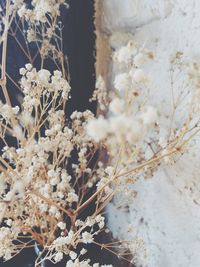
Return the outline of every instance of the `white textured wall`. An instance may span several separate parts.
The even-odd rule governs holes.
[[[164,166],[155,175],[152,179],[139,181],[134,186],[138,193],[137,197],[133,201],[130,207],[130,213],[124,213],[116,208],[112,203],[109,208],[109,224],[115,235],[123,239],[133,239],[136,235],[145,241],[147,250],[147,258],[142,258],[142,249],[138,253],[138,266],[153,267],[200,267],[200,261],[200,155],[199,148],[195,146],[188,155],[186,155],[178,162],[176,166],[170,168]],[[193,59],[200,60],[200,0],[102,0],[104,9],[103,18],[104,28],[112,35],[111,42],[112,46],[116,47],[127,40],[132,34],[137,42],[155,53],[155,60],[145,67],[148,72],[151,80],[150,93],[151,102],[157,106],[162,113],[171,116],[172,114],[172,94],[170,72],[171,65],[170,62],[177,52],[183,52],[185,59]],[[184,72],[175,71],[174,84],[174,98],[177,98],[180,93],[187,91],[187,86],[186,76]],[[178,109],[176,118],[175,125],[179,126],[180,121],[184,120],[184,115],[188,108],[183,106]],[[167,118],[163,123],[163,132],[165,127],[169,127]],[[134,231],[131,233],[126,230],[132,225]],[[114,73],[117,66],[113,66]],[[115,32],[121,32],[121,35]]]
[[[171,13],[173,5],[172,6],[171,0],[103,0],[104,14],[105,14],[104,19],[104,26],[111,31],[122,30],[126,31],[151,22],[155,20],[163,19]]]

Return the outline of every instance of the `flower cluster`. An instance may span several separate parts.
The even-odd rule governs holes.
[[[31,0],[31,9],[22,0],[10,1],[9,9],[5,12],[7,19],[3,20],[3,36],[2,41],[5,49],[5,42],[8,31],[7,27],[14,17],[16,10],[21,20],[26,20],[28,26],[27,33],[28,42],[37,42],[42,63],[48,55],[55,62],[58,69],[52,72],[43,68],[37,69],[30,63],[20,69],[21,79],[17,84],[24,98],[18,106],[11,106],[6,88],[6,75],[1,80],[5,101],[0,103],[0,137],[3,144],[0,157],[0,256],[7,260],[14,256],[26,247],[43,248],[36,260],[36,266],[46,259],[54,263],[60,262],[67,255],[66,267],[100,267],[99,263],[92,263],[87,257],[89,247],[92,243],[110,251],[112,246],[98,243],[96,238],[98,234],[105,230],[105,219],[102,213],[108,203],[114,199],[121,207],[125,205],[138,194],[129,187],[139,179],[152,177],[161,164],[174,164],[182,154],[187,151],[186,145],[199,131],[199,119],[195,120],[196,112],[199,107],[200,68],[197,62],[193,62],[190,69],[190,77],[197,90],[193,95],[192,110],[187,121],[181,124],[179,128],[172,125],[168,133],[164,132],[162,127],[163,117],[153,105],[149,103],[147,91],[149,79],[143,67],[148,61],[154,58],[152,53],[143,48],[138,48],[132,39],[124,46],[118,48],[113,54],[113,61],[117,67],[117,73],[113,80],[113,90],[108,93],[106,83],[101,76],[97,78],[95,91],[90,101],[98,101],[101,112],[97,118],[89,109],[83,112],[74,111],[68,120],[66,116],[66,110],[71,88],[67,79],[63,55],[58,43],[63,41],[59,35],[62,27],[58,22],[61,5],[65,4],[65,0]],[[127,255],[127,250],[135,251],[136,243],[125,245],[124,255]],[[4,60],[2,60],[2,74],[6,68]],[[96,208],[89,208],[92,202]],[[109,267],[112,265],[101,265],[101,267]],[[197,107],[193,106],[195,98]],[[31,57],[30,62],[35,62]],[[120,200],[115,196],[120,195]],[[121,197],[123,193],[124,202]]]
[[[71,259],[67,266],[78,266],[80,259],[75,251],[79,244],[85,244],[92,243],[95,237],[104,227],[104,217],[100,216],[101,205],[92,216],[82,220],[77,218],[87,205],[81,200],[97,180],[93,177],[93,171],[87,163],[93,158],[94,145],[86,133],[85,126],[94,115],[89,111],[72,113],[70,123],[65,118],[65,107],[71,87],[59,71],[54,71],[53,76],[48,70],[42,69],[38,71],[29,63],[19,71],[22,76],[20,83],[24,98],[20,106],[12,107],[7,104],[0,103],[1,112],[0,117],[2,130],[1,137],[5,144],[0,157],[1,166],[0,180],[1,222],[8,224],[1,229],[2,233],[0,237],[1,243],[0,256],[8,259],[17,253],[17,248],[11,241],[15,240],[21,244],[24,237],[34,240],[48,251],[45,258],[56,263],[63,259],[64,254],[69,255]],[[68,163],[76,151],[78,164],[72,164],[72,171],[68,171]],[[16,141],[16,147],[6,142],[6,135],[11,135]],[[23,247],[29,245],[29,241],[24,243]],[[89,261],[85,261],[83,257],[83,262],[89,265]],[[40,229],[40,232],[32,229]],[[22,246],[18,245],[19,251]]]
[[[68,95],[70,91],[70,86],[67,81],[62,77],[62,73],[59,71],[54,71],[53,76],[48,70],[42,69],[38,71],[34,68],[33,68],[31,64],[26,64],[25,68],[20,68],[20,73],[22,76],[21,83],[21,87],[24,94],[24,98],[23,105],[24,110],[31,112],[35,106],[35,108],[39,106],[41,95],[46,100],[44,100],[47,105],[51,102],[60,97],[60,101],[66,100],[68,99]]]
[[[71,261],[68,261],[66,267],[100,267],[99,263],[92,264],[91,266],[90,261],[91,260],[85,260],[81,261],[78,259],[74,260],[76,261],[69,260]],[[112,265],[101,265],[102,266],[101,267],[108,267],[112,267]]]
[[[91,97],[90,101],[97,101],[100,109],[101,111],[105,111],[108,103],[107,94],[107,90],[105,82],[102,76],[99,76],[96,81],[96,89],[94,91],[92,98]]]
[[[109,153],[115,154],[116,152],[114,148],[116,142],[122,144],[128,144],[131,149],[135,148],[136,144],[141,142],[150,128],[155,127],[158,120],[158,115],[156,109],[149,105],[144,106],[142,103],[146,92],[143,88],[148,80],[143,70],[140,68],[142,64],[150,58],[150,53],[146,51],[142,51],[136,47],[132,40],[125,46],[120,48],[114,53],[113,58],[119,66],[120,70],[119,74],[117,74],[114,80],[114,88],[117,89],[116,93],[111,95],[108,106],[109,114],[108,119],[101,116],[90,120],[87,126],[88,135],[97,142],[102,141],[106,139],[107,146],[112,147],[111,152]]]
[[[63,26],[60,18],[61,8],[68,8],[68,5],[65,0],[32,0],[27,3],[23,1],[19,0],[17,4],[14,2],[15,9],[19,18],[18,27],[26,36],[27,43],[35,42],[40,56],[43,60],[49,58],[57,65],[59,70],[61,70],[64,76],[67,72],[64,67],[64,65],[67,59],[65,57],[63,52],[62,37],[62,32]],[[32,63],[29,52],[26,53]],[[12,30],[11,33],[15,39],[16,37]]]
[[[43,23],[48,22],[48,16],[50,16],[53,18],[55,18],[60,15],[60,6],[64,4],[65,2],[65,0],[32,0],[31,3],[32,7],[31,9],[27,8],[26,4],[22,4],[21,2],[21,6],[18,10],[18,14],[20,17],[24,17],[26,20],[31,22],[32,23],[37,23],[41,22]]]
[[[133,184],[139,179],[153,177],[161,164],[172,165],[186,152],[188,143],[199,130],[199,118],[196,111],[190,112],[183,123],[179,122],[179,128],[175,125],[171,124],[171,128],[167,129],[165,116],[158,111],[155,106],[152,106],[148,98],[148,79],[143,68],[146,62],[153,59],[153,54],[143,48],[140,50],[132,40],[128,44],[118,49],[113,53],[114,68],[116,75],[113,80],[113,89],[109,95],[109,102],[105,116],[100,115],[96,118],[91,118],[86,126],[87,132],[91,139],[101,146],[107,148],[107,153],[109,156],[109,165],[104,170],[100,169],[96,171],[101,178],[97,185],[97,190],[103,190],[104,193],[102,201],[107,201],[111,199],[115,196],[115,203],[125,208],[129,199],[133,200],[136,195]],[[190,76],[197,87],[197,93],[199,93],[199,67],[196,62],[193,66]],[[192,95],[197,99],[196,94]]]

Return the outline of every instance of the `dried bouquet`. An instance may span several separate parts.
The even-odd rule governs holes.
[[[96,89],[90,101],[98,101],[100,110],[97,119],[89,109],[83,112],[74,111],[68,119],[66,113],[71,88],[67,67],[67,61],[62,50],[62,25],[59,20],[60,12],[60,7],[69,8],[64,0],[32,0],[30,5],[20,0],[8,0],[3,2],[0,13],[1,19],[1,35],[0,42],[2,47],[0,84],[3,94],[0,104],[0,136],[2,144],[0,159],[0,257],[8,260],[27,247],[34,247],[38,255],[34,266],[43,266],[46,260],[57,263],[66,257],[66,267],[99,267],[100,263],[92,263],[87,257],[88,244],[93,243],[123,258],[132,253],[134,262],[134,252],[138,246],[144,246],[141,240],[135,240],[131,242],[119,241],[107,244],[99,244],[95,236],[104,231],[108,231],[105,221],[105,209],[108,203],[115,197],[115,201],[120,200],[119,207],[134,199],[136,193],[130,186],[142,177],[149,178],[163,164],[174,164],[188,150],[188,145],[192,139],[199,131],[198,105],[193,104],[199,94],[200,68],[194,61],[190,67],[190,78],[194,82],[196,90],[189,94],[191,109],[178,129],[171,127],[168,135],[163,136],[161,131],[163,119],[161,114],[148,102],[148,76],[141,68],[145,62],[153,60],[153,54],[145,49],[137,47],[132,39],[124,46],[114,52],[113,58],[119,66],[119,73],[114,79],[114,90],[108,92],[106,84],[101,76],[97,78]],[[13,81],[23,97],[19,99],[19,105],[13,105],[7,82],[9,78],[6,72],[7,46],[8,34],[18,39],[13,24],[20,28],[27,44],[34,43],[37,48],[37,54],[32,56],[28,48],[25,52],[30,62],[18,70],[21,76],[20,80]],[[44,68],[44,63],[47,58],[51,58],[57,68],[53,71]],[[41,59],[40,68],[34,66],[34,60],[38,54]],[[84,210],[88,211],[86,217]]]

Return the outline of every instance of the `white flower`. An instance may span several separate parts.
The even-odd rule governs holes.
[[[73,235],[74,235],[73,231],[70,230],[68,234],[68,236],[64,237],[59,237],[53,241],[53,244],[56,248],[61,247],[65,245],[68,245],[72,243],[73,239]]]
[[[48,176],[49,178],[53,178],[56,174],[56,172],[52,169],[48,171]]]
[[[75,260],[77,257],[77,253],[73,252],[75,251],[70,251],[69,255],[72,260]]]
[[[13,132],[14,132],[16,137],[17,137],[18,140],[22,140],[24,137],[24,135],[22,129],[19,125],[15,125],[13,128]]]
[[[114,59],[119,63],[123,63],[127,64],[130,63],[134,55],[136,54],[137,50],[136,46],[135,45],[131,40],[127,45],[122,47],[117,51],[116,51],[114,55]]]
[[[87,250],[83,248],[80,252],[81,255],[83,255],[87,253]]]
[[[66,223],[60,222],[56,225],[62,230],[65,230],[66,228]]]
[[[21,181],[16,181],[14,184],[13,189],[14,193],[17,193],[18,198],[22,198],[23,197],[25,192],[24,183]]]
[[[87,244],[88,243],[92,243],[93,241],[93,237],[91,233],[85,231],[85,232],[82,233],[82,242]]]
[[[59,178],[57,177],[53,177],[55,178],[50,179],[50,184],[53,186],[57,185],[59,182]]]
[[[158,117],[157,112],[155,108],[151,106],[147,107],[145,112],[141,115],[142,120],[144,124],[149,125],[156,123]]]
[[[7,225],[10,226],[12,225],[12,220],[10,219],[9,218],[6,222]]]
[[[20,109],[19,106],[14,106],[16,107],[12,108],[13,113],[16,115],[18,114]]]
[[[100,74],[97,78],[95,86],[97,89],[104,90],[106,88],[104,79],[103,78]]]
[[[108,124],[107,120],[106,120],[101,116],[100,115],[97,119],[95,118],[89,121],[86,127],[86,129],[88,134],[94,141],[98,142],[102,140],[106,137],[108,130]]]
[[[137,54],[134,58],[134,63],[136,67],[140,67],[143,63],[144,65],[145,60],[146,62],[146,58],[145,54],[144,54],[140,52],[140,53]]]
[[[29,71],[31,71],[32,67],[33,68],[32,64],[28,63],[25,65],[25,68]]]
[[[58,211],[58,210],[55,206],[51,206],[49,209],[49,213],[52,213],[50,214],[54,215],[59,212]]]
[[[37,39],[36,32],[32,29],[28,29],[27,32],[27,39],[29,43],[30,43],[36,40]]]
[[[17,12],[19,16],[19,17],[23,17],[26,13],[27,10],[25,5],[22,5],[18,10]]]
[[[30,125],[33,125],[34,121],[34,118],[30,115],[32,114],[26,111],[23,111],[21,114],[20,118],[20,122],[26,127]]]
[[[88,264],[90,263],[90,260],[87,260],[79,261],[79,259],[77,259],[74,261],[71,260],[67,262],[66,267],[99,267],[99,265],[97,266],[92,265]]]
[[[40,204],[39,208],[42,213],[47,212],[48,208],[48,204],[42,204],[44,203]]]
[[[109,166],[105,168],[105,173],[106,173],[110,176],[112,176],[114,174],[115,168],[111,166]]]
[[[146,81],[146,77],[143,71],[144,70],[138,69],[136,69],[133,75],[133,80],[137,83],[144,83]]]
[[[45,86],[47,86],[49,82],[50,78],[51,75],[49,71],[45,69],[42,69],[38,71],[38,79],[41,84]]]
[[[105,225],[105,221],[104,223],[105,218],[103,216],[99,215],[97,215],[95,219],[98,224],[99,228],[102,229]]]
[[[1,177],[0,182],[0,194],[2,194],[2,193],[5,189],[6,187],[5,182]]]
[[[115,114],[121,114],[124,110],[124,101],[118,98],[116,98],[112,100],[109,106],[110,111],[114,113]]]
[[[75,265],[72,260],[69,260],[66,265],[66,267],[75,267],[79,265]]]
[[[0,241],[2,242],[4,238],[7,238],[5,237],[9,236],[10,232],[10,229],[6,227],[1,227],[0,230]]]
[[[66,200],[70,203],[74,202],[78,202],[78,195],[73,192],[70,192],[70,194],[69,192]]]
[[[7,121],[11,119],[16,115],[18,115],[19,109],[19,107],[17,106],[13,107],[13,108],[7,104],[3,104],[0,100],[0,117],[4,117]]]
[[[130,88],[131,82],[131,81],[130,77],[128,73],[122,73],[118,74],[115,78],[114,83],[115,88],[119,91],[123,91]]]
[[[110,128],[113,134],[115,134],[118,140],[121,141],[122,139],[131,142],[137,141],[141,138],[142,134],[142,131],[141,124],[131,116],[119,115],[119,116],[111,118],[110,123]]]
[[[63,253],[61,252],[57,252],[54,257],[54,259],[56,263],[61,261],[63,258]]]
[[[27,70],[24,68],[20,68],[19,72],[21,76],[22,75],[25,75]]]

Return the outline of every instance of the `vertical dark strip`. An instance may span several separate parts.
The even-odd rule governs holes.
[[[68,56],[69,64],[69,69],[71,81],[72,91],[72,99],[69,104],[68,109],[68,114],[74,110],[83,111],[89,109],[95,112],[96,106],[90,103],[89,100],[95,87],[95,38],[94,15],[94,0],[69,0],[69,7],[67,16],[65,16],[63,24],[65,25],[64,32],[64,48],[65,52]]]

